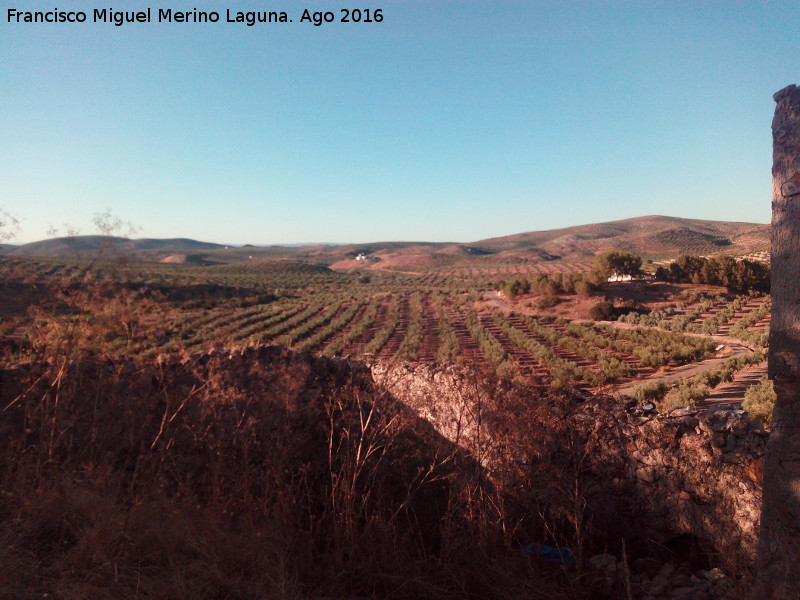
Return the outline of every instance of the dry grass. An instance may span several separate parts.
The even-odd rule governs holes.
[[[579,597],[583,590],[557,574],[545,576],[519,548],[519,539],[506,530],[499,490],[480,476],[481,467],[374,386],[360,367],[267,347],[217,352],[190,360],[135,361],[125,356],[127,344],[143,343],[150,333],[133,327],[144,322],[127,295],[111,296],[107,287],[60,299],[57,312],[39,310],[32,349],[24,363],[0,370],[0,556],[0,595],[17,598],[540,598]],[[80,320],[62,307],[70,302],[96,318]]]
[[[16,365],[0,368],[0,586],[0,598],[189,598],[193,599],[320,598],[551,598],[601,598],[587,573],[540,564],[520,550],[529,541],[571,546],[580,562],[626,534],[611,519],[594,519],[587,499],[607,475],[591,459],[592,421],[582,428],[565,418],[580,404],[575,398],[548,396],[479,374],[463,393],[477,424],[475,446],[469,453],[439,435],[430,424],[396,402],[362,365],[266,347],[224,349],[191,358],[131,359],[128,352],[161,335],[155,304],[105,283],[52,293],[52,306],[37,308],[30,352]]]

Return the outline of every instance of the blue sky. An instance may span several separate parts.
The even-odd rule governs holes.
[[[224,243],[362,242],[383,240],[472,241],[496,236],[653,214],[766,223],[770,220],[772,93],[791,83],[800,83],[800,2],[552,2],[379,0],[375,3],[223,0],[128,0],[120,4],[83,1],[0,0],[0,206],[22,220],[17,242],[43,239],[50,227],[77,226],[82,233],[93,233],[91,217],[107,209],[138,226],[140,237],[187,237]],[[154,10],[152,23],[8,24],[6,10],[53,10],[95,10]],[[319,27],[299,22],[303,9],[334,11],[357,7],[383,9],[382,23],[330,23]],[[220,12],[219,24],[171,24],[155,22],[158,8],[194,9]],[[245,25],[225,23],[225,10],[285,10],[294,23]]]

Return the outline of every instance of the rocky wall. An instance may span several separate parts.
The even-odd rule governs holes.
[[[499,473],[511,461],[527,467],[528,477],[543,487],[561,485],[545,474],[561,456],[551,451],[546,460],[536,461],[530,457],[536,453],[532,439],[541,445],[579,444],[580,466],[576,481],[594,532],[613,542],[623,536],[642,553],[665,551],[689,555],[700,564],[722,567],[733,574],[752,569],[756,556],[766,433],[741,410],[680,409],[660,415],[652,405],[636,406],[621,398],[577,396],[556,399],[538,396],[523,388],[511,389],[459,367],[401,366],[372,365],[373,379],[388,388],[392,394],[434,425],[441,435],[469,451],[491,472]],[[553,417],[551,426],[557,433],[550,437],[535,427],[549,427],[543,419],[527,422],[521,427],[497,427],[497,420],[524,421],[525,409],[514,403],[498,407],[497,396],[526,395],[525,403],[545,405]]]

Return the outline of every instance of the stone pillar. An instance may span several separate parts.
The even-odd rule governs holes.
[[[772,432],[766,450],[758,566],[758,598],[779,599],[800,598],[800,88],[792,84],[773,95],[777,105],[772,125],[773,139],[773,191],[771,245],[771,277],[772,313],[769,346],[769,377],[774,381],[777,397],[773,418]]]

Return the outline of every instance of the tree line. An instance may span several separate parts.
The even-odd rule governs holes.
[[[738,260],[726,255],[707,257],[681,254],[668,267],[660,266],[656,269],[655,275],[657,280],[674,282],[699,283],[724,286],[734,291],[745,291],[750,290],[769,291],[770,277],[770,270],[768,265],[758,262],[742,259]]]

